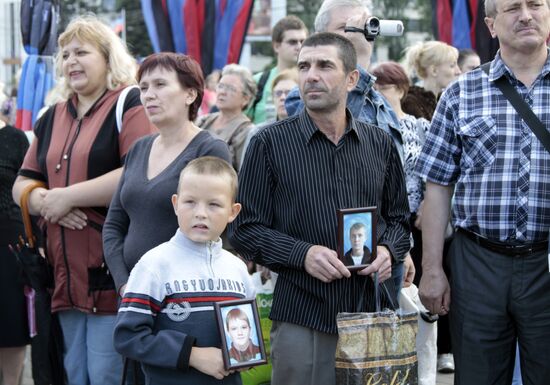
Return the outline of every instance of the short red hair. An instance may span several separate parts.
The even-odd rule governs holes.
[[[157,68],[161,68],[167,71],[174,71],[182,88],[197,90],[197,96],[193,103],[189,106],[189,120],[193,121],[197,118],[198,111],[201,105],[204,93],[204,80],[201,67],[194,59],[187,55],[169,52],[163,52],[150,55],[143,61],[139,68],[137,76],[138,84],[144,74],[152,71]]]
[[[376,78],[376,84],[383,85],[395,85],[399,89],[403,91],[406,96],[410,86],[410,82],[407,74],[403,66],[396,62],[390,61],[386,61],[388,62],[383,62],[374,67],[371,72]]]

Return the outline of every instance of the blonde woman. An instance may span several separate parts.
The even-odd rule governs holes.
[[[154,131],[139,101],[139,89],[132,90],[125,99],[120,131],[116,123],[116,106],[120,93],[129,85],[135,83],[136,64],[121,41],[110,28],[93,16],[84,16],[73,20],[59,37],[56,64],[60,85],[60,91],[65,100],[56,104],[46,111],[35,126],[36,138],[28,151],[12,190],[14,201],[18,202],[25,187],[37,181],[46,182],[47,188],[35,188],[28,199],[31,214],[41,216],[45,223],[47,234],[47,254],[54,271],[55,286],[52,298],[52,311],[58,315],[64,339],[64,362],[69,384],[119,384],[122,371],[122,360],[113,349],[112,336],[117,308],[117,300],[113,282],[103,258],[101,232],[108,206],[119,180],[125,155],[136,139]]]
[[[444,89],[462,73],[457,63],[458,55],[457,49],[445,43],[437,41],[420,42],[406,50],[406,62],[409,69],[412,73],[422,81],[422,86],[411,86],[406,96],[402,102],[404,112],[418,118],[422,117],[428,120],[432,118],[439,96]]]
[[[248,132],[254,125],[245,114],[256,93],[256,85],[251,73],[247,68],[237,64],[229,64],[224,67],[222,71],[222,75],[216,87],[216,105],[220,112],[212,113],[201,118],[197,121],[197,125],[203,129],[209,131],[226,142],[231,153],[233,167],[238,171],[240,167],[242,157]]]

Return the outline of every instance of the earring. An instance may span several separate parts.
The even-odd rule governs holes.
[[[112,74],[109,68],[106,78],[107,87],[110,88],[115,88],[113,83]]]

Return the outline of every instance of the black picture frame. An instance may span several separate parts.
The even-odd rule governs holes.
[[[377,207],[368,207],[341,209],[337,210],[338,224],[338,249],[337,251],[338,257],[346,266],[351,271],[355,271],[360,270],[366,267],[376,258],[377,236]],[[353,260],[352,256],[351,237],[351,232],[360,233],[360,229],[364,229],[364,242],[363,259],[358,262]],[[368,249],[369,255],[365,255]]]
[[[222,346],[222,353],[225,369],[230,370],[240,369],[265,364],[267,363],[267,357],[263,341],[263,337],[255,298],[251,299],[243,299],[218,302],[214,303],[215,310]],[[249,329],[247,351],[239,351],[233,344],[233,339],[229,330],[229,322],[234,321],[241,321],[241,325],[245,318],[248,322]],[[236,326],[238,329],[239,323]]]

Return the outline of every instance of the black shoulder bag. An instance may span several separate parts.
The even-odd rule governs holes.
[[[251,108],[252,112],[251,116],[251,120],[253,121],[255,117],[257,104],[260,102],[263,96],[264,89],[270,74],[271,70],[272,69],[268,69],[263,72],[260,78],[257,86],[257,90],[254,101]]]
[[[496,85],[522,118],[527,124],[538,139],[542,143],[546,150],[550,153],[550,134],[542,122],[534,113],[529,105],[527,104],[510,83],[505,76],[502,76],[493,83]],[[491,61],[480,66],[481,69],[489,76],[489,72]]]

